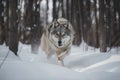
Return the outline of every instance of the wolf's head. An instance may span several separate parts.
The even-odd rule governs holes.
[[[64,47],[66,45],[70,42],[71,43],[70,41],[73,40],[74,31],[71,25],[67,20],[63,18],[59,18],[59,19],[54,21],[48,28],[48,35],[50,36],[48,36],[52,43],[56,46],[60,48],[60,47]]]

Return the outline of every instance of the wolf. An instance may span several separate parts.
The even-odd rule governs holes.
[[[74,39],[74,36],[75,32],[73,28],[73,27],[69,21],[68,23],[68,20],[64,18],[60,18],[56,20],[55,20],[49,25],[44,29],[41,39],[41,49],[46,53],[48,58],[53,54],[56,54],[57,59],[58,63],[64,66],[64,64],[63,60],[67,54],[68,55],[70,52],[71,46]]]

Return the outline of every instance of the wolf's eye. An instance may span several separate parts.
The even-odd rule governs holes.
[[[66,24],[63,25],[67,28],[69,26]]]
[[[58,34],[56,32],[55,37],[58,38]]]

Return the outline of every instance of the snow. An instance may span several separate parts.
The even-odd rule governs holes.
[[[59,65],[55,56],[54,54],[50,59],[47,59],[45,54],[40,48],[38,54],[31,53],[31,46],[20,43],[19,44],[18,57],[13,54],[5,44],[0,46],[0,80],[119,80],[120,78],[120,48],[115,48],[110,51],[111,52],[101,53],[100,54],[99,49],[95,49],[86,45],[87,44],[83,43],[78,47],[76,46],[72,46],[70,55],[66,56],[64,60],[65,66],[63,66]],[[88,50],[84,50],[87,46]],[[6,57],[8,58],[5,58]]]

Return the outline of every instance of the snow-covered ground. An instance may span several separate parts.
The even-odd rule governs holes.
[[[64,67],[59,65],[56,59],[54,54],[49,60],[47,59],[45,54],[40,49],[38,54],[35,54],[31,53],[31,47],[28,45],[26,45],[19,43],[19,49],[18,53],[19,57],[15,56],[5,45],[1,45],[0,48],[0,80],[120,80],[120,48],[118,48],[112,49],[112,51],[105,53],[101,53],[100,54],[99,49],[95,49],[91,47],[88,47],[86,44],[82,43],[79,47],[73,46],[72,47],[71,54],[67,56],[66,57],[64,60],[65,65]],[[6,57],[8,58],[5,58]]]

